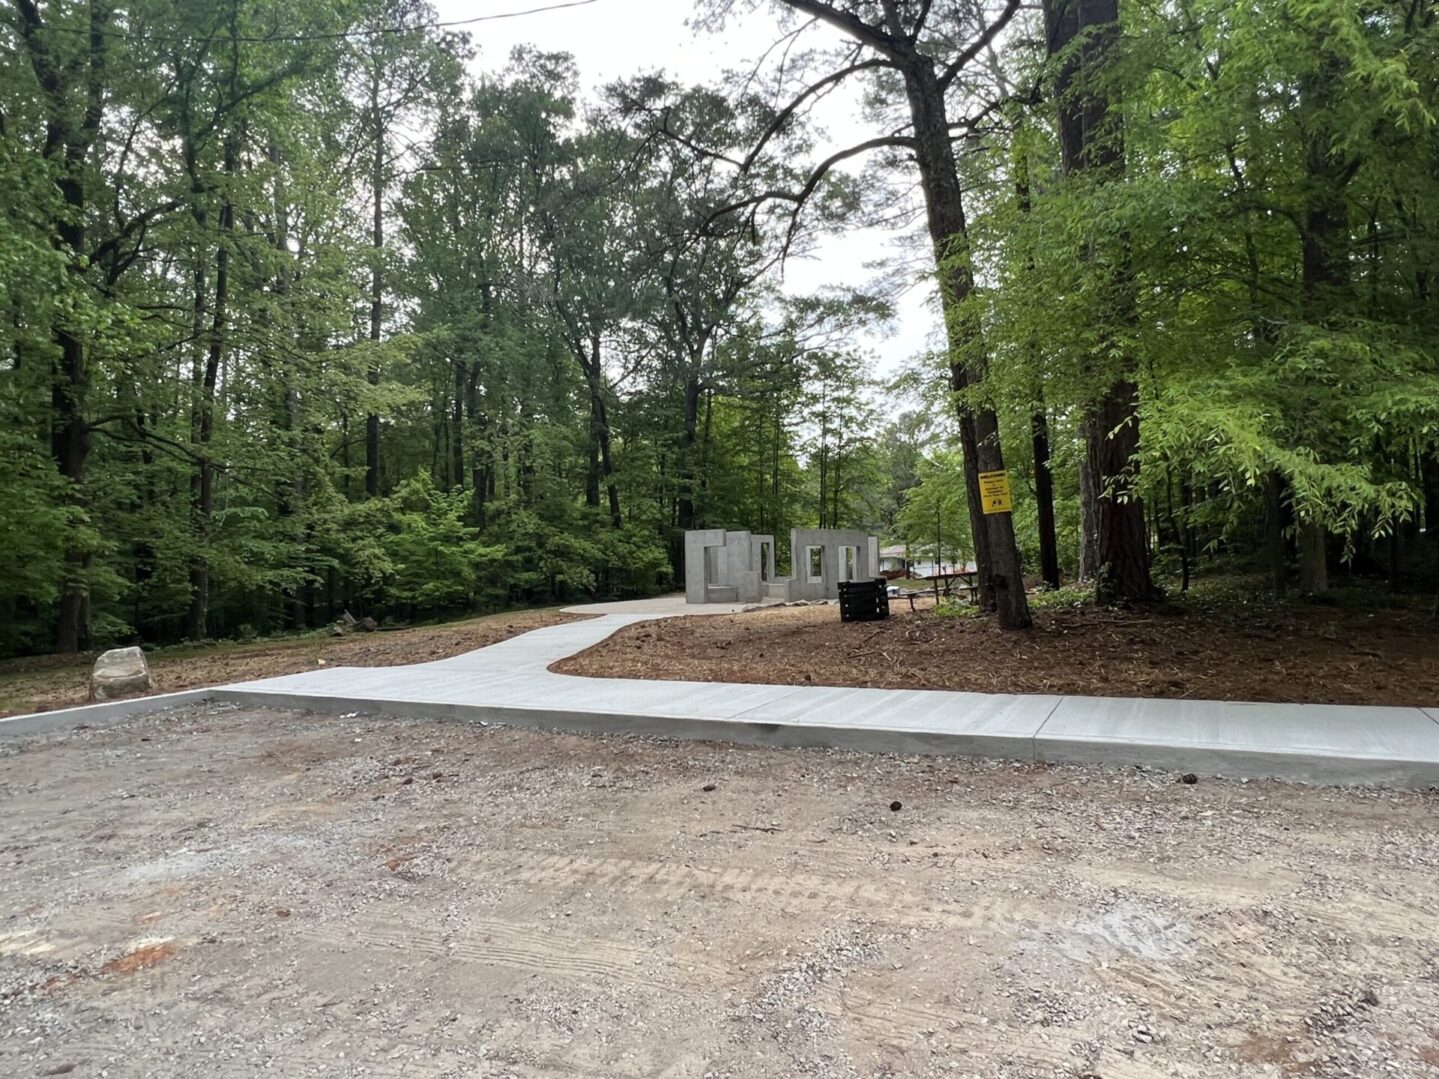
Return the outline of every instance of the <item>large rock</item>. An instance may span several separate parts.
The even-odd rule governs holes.
[[[90,682],[90,699],[97,701],[106,701],[152,690],[152,679],[145,656],[139,646],[109,650],[98,657],[93,667]]]

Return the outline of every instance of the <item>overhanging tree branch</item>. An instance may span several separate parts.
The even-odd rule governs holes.
[[[852,64],[830,74],[806,87],[786,107],[776,114],[742,164],[744,170],[748,171],[768,143],[794,115],[801,106],[827,88],[836,85],[852,74],[865,70],[894,66],[890,61],[876,58]]]
[[[946,91],[960,72],[993,41],[996,36],[1011,22],[1021,5],[1021,0],[1007,0],[1006,6],[994,22],[990,23],[973,42],[958,54],[945,69],[939,79],[940,92]]]
[[[784,0],[787,6],[806,13],[837,28],[874,49],[899,66],[905,66],[913,62],[917,55],[911,42],[895,36],[878,26],[866,22],[853,13],[840,11],[833,5],[816,0]]]

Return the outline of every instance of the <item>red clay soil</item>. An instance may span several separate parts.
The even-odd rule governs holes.
[[[456,622],[334,637],[322,631],[304,636],[161,650],[148,656],[156,694],[308,671],[325,665],[369,667],[428,662],[474,650],[541,627],[593,616],[566,614],[557,609],[533,609],[504,612]],[[0,715],[49,710],[86,703],[93,655],[67,656],[53,655],[10,660],[0,663]]]
[[[551,669],[578,675],[733,682],[1287,702],[1439,706],[1439,629],[1421,609],[1358,611],[1326,606],[1171,608],[1163,612],[1114,611],[1083,606],[1038,611],[1032,631],[1008,634],[987,618],[902,612],[881,623],[841,623],[835,606],[773,608],[726,616],[687,617],[635,624]]]

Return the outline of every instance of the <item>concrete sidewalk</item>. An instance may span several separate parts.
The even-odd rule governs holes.
[[[958,754],[1040,761],[1150,766],[1226,776],[1275,777],[1305,782],[1423,787],[1439,784],[1439,709],[1275,704],[923,691],[589,678],[550,673],[548,665],[598,642],[625,625],[674,613],[662,606],[635,604],[593,619],[539,629],[480,650],[440,661],[403,667],[334,668],[216,688],[212,698],[251,705],[339,712],[381,712],[589,732],[633,733],[676,738],[726,740],[766,746],[823,746],[881,752]]]

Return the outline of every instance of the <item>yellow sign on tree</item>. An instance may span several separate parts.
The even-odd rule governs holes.
[[[978,476],[983,512],[987,514],[1012,512],[1012,495],[1007,471],[1001,471],[981,472]]]

